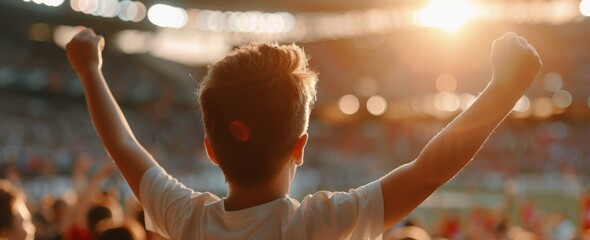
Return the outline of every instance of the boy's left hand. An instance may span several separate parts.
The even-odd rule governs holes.
[[[103,37],[95,34],[93,30],[89,28],[86,28],[75,36],[73,38],[66,46],[67,56],[70,62],[73,67],[78,73],[82,73],[90,69],[97,68],[101,68],[102,64],[102,51],[104,48],[105,42]]]
[[[509,32],[493,42],[491,55],[491,59],[493,72],[493,77],[492,84],[500,86],[505,90],[515,91],[519,93],[527,89],[530,84],[534,81],[539,71],[543,65],[538,53],[532,45],[523,37],[511,32]]]

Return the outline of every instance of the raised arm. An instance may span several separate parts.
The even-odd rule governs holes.
[[[82,81],[86,97],[87,104],[93,124],[108,153],[115,162],[138,199],[140,198],[139,191],[139,185],[142,177],[146,170],[157,164],[153,158],[143,147],[137,140],[131,130],[121,110],[113,97],[101,71],[102,63],[102,51],[104,47],[104,38],[95,34],[91,29],[85,29],[74,37],[67,45],[66,48],[68,59]]]
[[[473,104],[456,118],[430,141],[422,151],[417,159],[396,169],[385,176],[381,180],[384,204],[384,229],[388,228],[405,217],[438,188],[458,173],[476,154],[488,137],[511,110],[516,102],[536,77],[542,65],[540,58],[533,46],[528,43],[524,38],[512,33],[507,33],[501,38],[494,41],[492,48],[491,59],[493,70],[492,80]]]

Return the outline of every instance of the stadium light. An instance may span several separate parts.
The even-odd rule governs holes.
[[[122,52],[126,54],[141,54],[145,53],[149,51],[149,40],[155,36],[150,32],[145,32],[137,30],[122,30],[116,35],[115,40],[115,46]]]
[[[140,22],[145,18],[146,14],[146,8],[144,4],[138,1],[132,1],[126,0],[119,2],[119,0],[70,0],[70,5],[71,9],[77,12],[81,12],[87,14],[109,18],[117,17],[118,16],[120,20],[127,21]],[[49,0],[52,1],[57,1],[55,0]]]
[[[189,12],[196,17],[190,19],[195,19],[195,26],[200,30],[218,32],[222,31],[229,32],[260,33],[283,33],[293,30],[295,23],[295,19],[293,15],[285,12],[273,13],[251,12],[226,12],[206,10],[199,10],[191,9]]]
[[[205,35],[198,32],[184,31],[168,28],[164,28],[157,31],[157,33],[148,38],[149,42],[145,43],[149,45],[149,54],[156,57],[161,58],[191,66],[205,65],[220,59],[228,53],[231,49],[231,45],[227,42],[227,38],[221,35]]]
[[[120,9],[120,5],[118,1],[119,0],[103,0],[100,5],[99,9],[100,13],[101,16],[111,18],[116,17],[119,13]]]
[[[146,8],[144,4],[140,2],[134,1],[135,2],[128,1],[124,1],[119,4],[119,6],[120,10],[118,14],[119,19],[126,21],[140,22],[141,21],[146,17]]]
[[[79,5],[80,11],[86,14],[90,14],[97,10],[98,8],[98,1],[96,0],[79,0]]]
[[[477,8],[468,0],[431,0],[430,4],[424,8],[419,10],[414,14],[414,18],[417,25],[425,27],[435,27],[448,32],[454,32],[458,30],[477,14]]]
[[[188,14],[184,9],[167,5],[161,4],[156,4],[149,8],[148,13],[148,18],[150,22],[157,26],[163,27],[174,28],[180,28],[184,27],[187,23],[188,19]]]
[[[580,3],[579,8],[580,12],[583,16],[590,17],[590,0],[582,0]]]
[[[41,4],[52,7],[57,7],[63,4],[64,2],[64,0],[33,0],[32,2],[36,3],[37,4]],[[31,0],[23,0],[23,2],[31,2]]]

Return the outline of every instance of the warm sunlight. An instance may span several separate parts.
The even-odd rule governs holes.
[[[417,11],[414,16],[415,21],[417,25],[427,27],[436,27],[448,32],[455,32],[465,25],[476,13],[477,9],[470,0],[431,0],[429,5],[424,8]]]

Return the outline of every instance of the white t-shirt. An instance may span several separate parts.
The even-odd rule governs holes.
[[[380,180],[347,192],[330,192],[322,191],[308,196],[300,203],[296,200],[287,196],[258,206],[236,211],[226,211],[224,207],[224,200],[208,192],[196,192],[187,188],[159,167],[151,167],[143,176],[140,185],[140,197],[145,211],[146,225],[148,229],[172,240],[181,239],[314,239],[372,239],[379,238],[383,230],[383,201]]]

